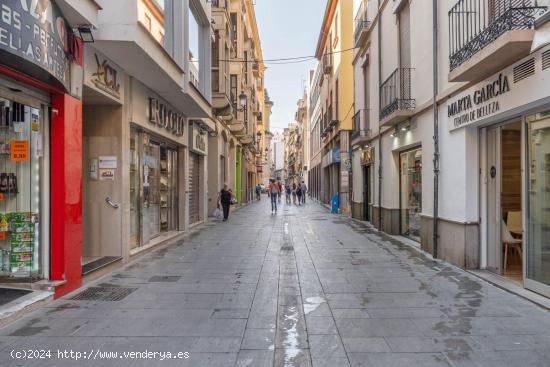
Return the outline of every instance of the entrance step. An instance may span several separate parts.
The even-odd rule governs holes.
[[[11,322],[16,320],[29,313],[43,306],[53,300],[54,293],[52,292],[39,290],[32,290],[13,287],[9,288],[5,287],[0,289],[0,294],[5,295],[5,299],[6,303],[1,303],[1,297],[0,300],[0,328]]]

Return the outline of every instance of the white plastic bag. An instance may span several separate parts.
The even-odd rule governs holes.
[[[219,209],[221,208],[215,208],[213,212],[213,217],[218,220],[222,220],[223,218],[223,212]]]

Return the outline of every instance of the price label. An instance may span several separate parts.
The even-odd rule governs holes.
[[[29,141],[27,140],[13,140],[15,141],[11,141],[11,161],[19,162],[28,161],[29,161]]]

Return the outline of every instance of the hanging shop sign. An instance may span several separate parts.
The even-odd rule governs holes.
[[[119,102],[123,99],[123,88],[124,77],[120,69],[111,61],[91,47],[87,46],[86,52],[84,84]]]
[[[69,32],[66,22],[56,4],[49,0],[23,0],[13,1],[0,0],[0,53],[2,62],[17,70],[22,71],[38,79],[48,82],[55,80],[61,84],[65,89],[69,91],[70,60],[68,36]]]
[[[176,136],[183,136],[184,132],[185,122],[185,117],[177,112],[173,111],[165,104],[161,102],[155,98],[149,97],[149,122],[157,126],[165,129],[171,133]]]
[[[375,158],[374,148],[372,146],[361,151],[361,164],[364,165],[374,164]]]
[[[198,154],[203,155],[207,155],[207,138],[208,136],[204,130],[200,128],[194,123],[189,125],[191,130],[189,137],[189,144],[190,150]]]
[[[451,100],[447,105],[447,115],[449,119],[450,127],[451,131],[474,123],[496,114],[501,111],[501,96],[511,91],[511,85],[506,74],[500,73],[497,77],[492,80],[483,83],[474,90],[461,95]]]

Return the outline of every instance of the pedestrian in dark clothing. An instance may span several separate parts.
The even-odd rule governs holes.
[[[287,183],[286,186],[286,204],[291,204],[291,191],[292,191],[291,187],[289,183]]]
[[[296,190],[296,194],[298,201],[298,205],[301,206],[302,202],[302,189],[300,185],[301,184],[298,184]]]
[[[227,184],[224,184],[223,188],[220,192],[218,196],[218,202],[217,204],[219,208],[221,204],[221,206],[223,211],[223,221],[227,221],[229,215],[232,197],[232,193],[231,192],[228,188]]]

